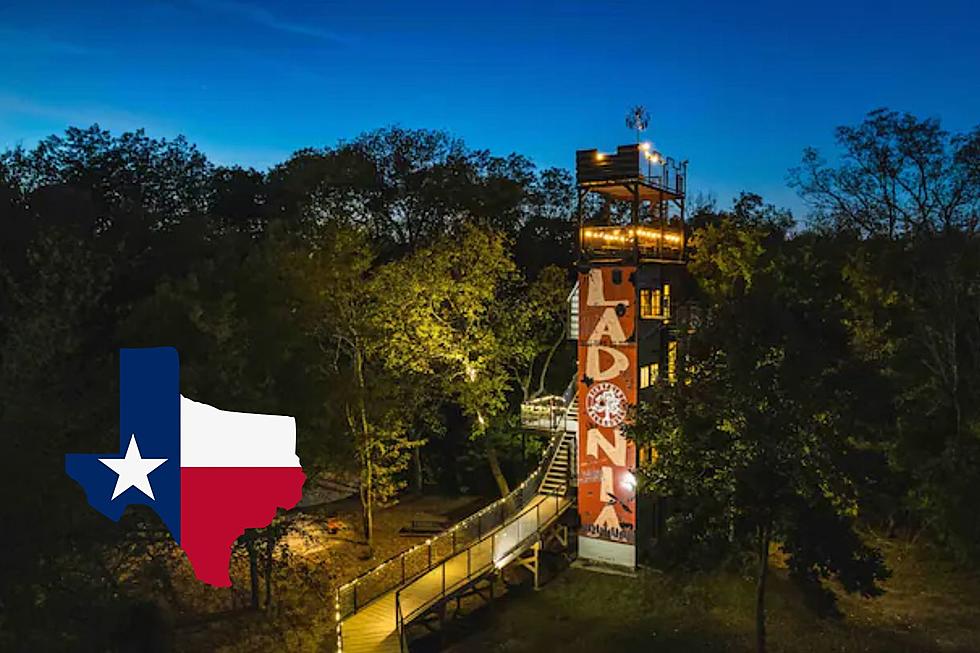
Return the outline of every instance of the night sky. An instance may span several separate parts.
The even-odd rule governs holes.
[[[300,147],[326,145],[385,124],[445,129],[498,155],[518,151],[540,164],[572,167],[575,148],[611,148],[634,138],[623,123],[629,105],[645,103],[653,118],[649,137],[662,152],[691,160],[691,191],[714,195],[724,206],[741,189],[757,191],[778,204],[802,208],[784,179],[806,145],[830,147],[834,125],[857,123],[867,111],[882,106],[940,118],[948,128],[962,132],[980,122],[980,3],[966,2],[601,2],[452,2],[266,3],[225,0],[146,2],[0,2],[0,147],[27,146],[70,125],[98,124],[116,131],[144,127],[154,136],[184,134],[217,162],[266,168]]]

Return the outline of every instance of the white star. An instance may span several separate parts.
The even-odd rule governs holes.
[[[101,462],[119,475],[111,499],[113,500],[130,487],[135,487],[155,501],[148,477],[151,472],[164,463],[168,459],[143,459],[140,454],[137,443],[133,434],[124,458],[99,458]]]

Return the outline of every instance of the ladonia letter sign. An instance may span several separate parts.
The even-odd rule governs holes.
[[[579,420],[579,452],[578,503],[581,520],[580,556],[631,566],[635,563],[635,537],[636,519],[634,466],[636,457],[634,445],[625,438],[621,429],[630,407],[636,403],[635,267],[592,268],[579,278],[580,298],[578,371]]]

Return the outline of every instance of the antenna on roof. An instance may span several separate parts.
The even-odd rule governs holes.
[[[630,129],[635,130],[637,135],[637,143],[641,142],[641,132],[645,131],[649,126],[650,118],[649,114],[643,105],[637,105],[629,109],[626,115],[626,126]]]

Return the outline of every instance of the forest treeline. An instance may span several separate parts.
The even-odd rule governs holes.
[[[117,351],[124,346],[175,346],[181,354],[181,393],[227,410],[293,415],[298,423],[298,454],[310,479],[325,471],[360,489],[367,552],[370,556],[373,511],[409,486],[435,485],[456,491],[503,493],[535,446],[520,439],[509,405],[544,392],[551,360],[564,358],[562,388],[572,373],[569,358],[554,355],[564,343],[565,307],[572,260],[572,181],[567,171],[537,169],[523,156],[501,158],[470,149],[444,133],[388,127],[330,148],[302,150],[267,172],[216,166],[184,139],[153,139],[141,131],[115,136],[95,126],[44,139],[31,150],[19,148],[0,154],[0,318],[3,469],[4,523],[19,525],[4,534],[2,631],[21,644],[60,635],[33,627],[39,611],[80,637],[105,635],[88,610],[78,610],[80,596],[94,611],[114,603],[121,569],[130,577],[129,588],[161,588],[174,599],[166,555],[153,555],[169,540],[152,514],[134,509],[117,529],[85,505],[83,492],[63,474],[64,453],[114,451],[118,425]],[[253,606],[259,603],[258,563],[267,537],[280,537],[282,528],[243,538],[250,560]],[[148,560],[138,575],[127,560]],[[123,555],[110,565],[106,551]]]
[[[562,391],[574,372],[574,350],[564,339],[567,295],[574,281],[575,188],[568,171],[536,168],[526,157],[493,157],[441,132],[386,127],[332,147],[302,150],[268,171],[214,165],[185,139],[155,139],[142,132],[114,135],[93,125],[0,154],[0,479],[4,531],[0,539],[0,649],[89,648],[117,636],[120,609],[150,597],[180,603],[170,558],[153,554],[168,538],[151,514],[134,509],[116,527],[86,506],[82,491],[63,472],[64,453],[111,451],[118,437],[118,348],[170,344],[180,350],[182,393],[224,409],[295,415],[300,459],[309,475],[326,472],[358,482],[363,509],[360,530],[370,552],[373,508],[430,484],[448,491],[504,492],[533,462],[537,442],[520,435],[515,412],[520,400]],[[725,211],[703,201],[692,210],[688,224],[696,322],[684,330],[685,373],[639,416],[633,436],[659,453],[640,471],[644,487],[671,500],[673,555],[699,565],[778,543],[800,562],[791,570],[806,585],[833,576],[868,594],[887,573],[874,551],[861,544],[858,525],[905,537],[926,535],[962,561],[977,559],[980,527],[974,504],[980,479],[980,256],[976,235],[980,195],[980,132],[951,136],[934,121],[879,110],[856,126],[837,130],[843,158],[830,164],[810,149],[790,177],[814,211],[804,223],[747,192]],[[259,605],[258,559],[284,531],[278,525],[241,539],[251,565],[252,605]]]
[[[790,172],[790,181],[815,210],[806,224],[795,225],[791,215],[744,194],[729,212],[696,215],[692,221],[690,270],[698,286],[696,319],[678,329],[686,356],[683,382],[661,388],[660,400],[642,407],[632,433],[638,442],[656,452],[640,471],[648,489],[671,503],[660,554],[699,568],[741,559],[755,565],[757,651],[766,651],[765,594],[770,555],[775,547],[783,554],[791,577],[821,614],[836,614],[833,586],[868,596],[878,596],[889,573],[880,552],[862,537],[863,529],[914,540],[924,535],[962,564],[975,563],[980,553],[980,518],[976,509],[980,479],[980,195],[980,128],[966,135],[950,135],[935,121],[878,109],[857,126],[837,129],[841,160],[829,166],[814,149],[805,150],[801,165]]]

